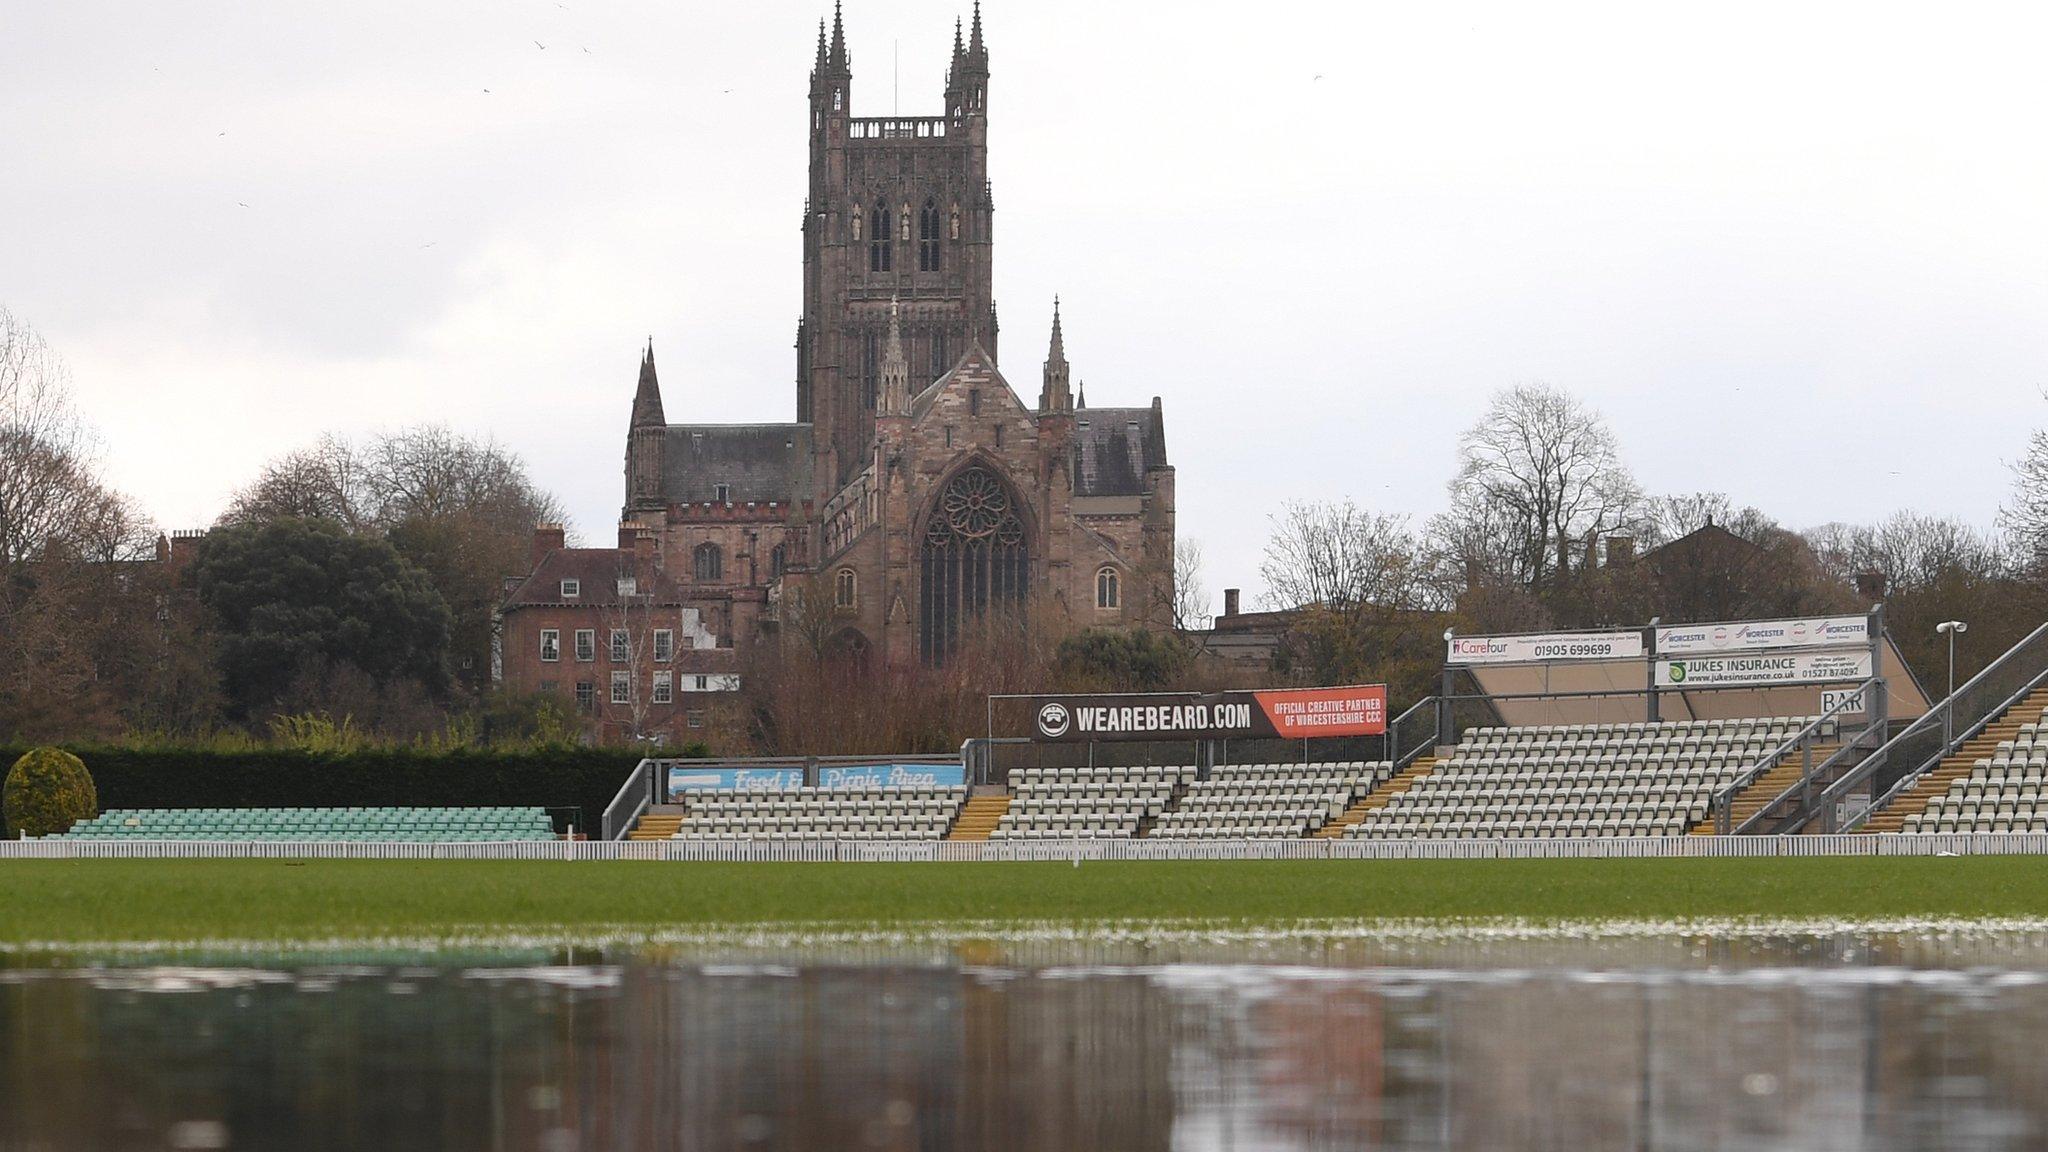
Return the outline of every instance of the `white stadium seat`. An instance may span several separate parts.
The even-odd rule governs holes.
[[[1809,722],[1804,717],[1471,729],[1452,754],[1344,832],[1349,837],[1528,838],[1680,835],[1706,817],[1710,799]]]

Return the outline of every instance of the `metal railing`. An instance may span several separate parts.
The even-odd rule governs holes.
[[[1718,835],[1746,834],[1770,808],[1810,784],[1817,770],[1831,770],[1837,760],[1868,737],[1870,731],[1885,723],[1881,717],[1875,719],[1834,754],[1817,766],[1812,761],[1813,742],[1826,730],[1839,730],[1841,717],[1852,707],[1860,708],[1877,697],[1873,690],[1878,681],[1873,677],[1830,709],[1814,719],[1750,767],[1710,800],[1709,811]],[[1731,828],[1733,800],[1795,751],[1802,754],[1802,779],[1776,797],[1738,828]]]
[[[1853,831],[1912,786],[1924,775],[2048,680],[2048,623],[2044,623],[1956,690],[1879,747],[1853,769],[1822,791],[1799,825],[1801,829],[1817,815],[1826,816],[1825,830],[1834,831],[1834,808],[1865,782],[1873,782],[1871,802],[1839,823],[1841,831]],[[1908,766],[1887,784],[1879,784],[1873,779],[1893,762]]]
[[[12,859],[353,859],[557,861],[916,862],[1047,861],[1554,859],[1565,858],[1751,858],[1841,856],[2048,855],[2048,833],[1949,833],[1945,834],[1839,834],[1708,837],[1591,837],[1571,839],[1486,839],[1364,838],[1180,841],[1121,839],[986,842],[809,840],[799,841],[685,840],[432,843],[120,841],[41,839],[0,842],[0,875]]]
[[[1387,757],[1397,774],[1424,754],[1438,746],[1440,697],[1428,696],[1418,701],[1390,722],[1386,729]]]
[[[604,841],[621,840],[651,805],[653,800],[654,760],[642,758],[605,810],[602,818],[601,837]]]

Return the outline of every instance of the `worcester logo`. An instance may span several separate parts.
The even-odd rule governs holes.
[[[1062,704],[1054,702],[1042,706],[1037,715],[1037,724],[1040,731],[1046,737],[1057,738],[1066,734],[1070,725],[1070,715],[1068,709]]]

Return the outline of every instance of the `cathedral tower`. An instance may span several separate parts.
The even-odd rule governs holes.
[[[977,3],[966,38],[957,25],[941,115],[856,117],[852,111],[852,71],[841,14],[835,5],[829,36],[822,22],[810,82],[809,187],[803,231],[803,310],[797,340],[797,421],[813,425],[815,495],[822,502],[864,467],[883,388],[883,364],[894,301],[912,396],[951,369],[975,339],[994,357],[998,332],[992,292],[992,199],[986,172],[988,57]]]

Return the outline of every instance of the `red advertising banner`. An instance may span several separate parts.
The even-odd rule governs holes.
[[[1330,737],[1382,735],[1386,730],[1387,689],[1385,685],[1362,685],[1353,687],[1262,691],[1252,693],[1278,736],[1289,738]]]

